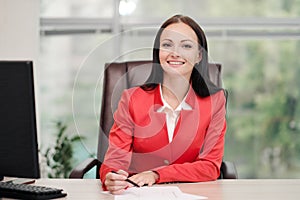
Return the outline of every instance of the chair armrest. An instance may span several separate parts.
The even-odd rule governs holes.
[[[238,176],[236,168],[233,162],[227,161],[223,161],[221,166],[221,170],[223,174],[223,179],[238,179]]]
[[[83,162],[81,163],[72,170],[69,176],[69,178],[75,178],[82,179],[85,173],[87,172],[95,166],[99,165],[100,163],[100,161],[94,158],[89,158],[87,159]]]

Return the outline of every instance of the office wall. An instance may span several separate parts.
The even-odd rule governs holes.
[[[39,0],[0,0],[0,60],[19,59],[23,59],[32,60],[36,62],[38,57],[39,47]]]
[[[39,0],[0,0],[0,60],[32,60],[34,63],[35,89],[36,99],[37,121],[37,125],[38,133],[40,132],[39,119],[39,110],[38,101],[39,91],[37,85],[38,79],[37,74],[37,70],[39,66],[39,18],[40,4]]]

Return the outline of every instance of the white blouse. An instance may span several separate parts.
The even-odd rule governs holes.
[[[181,103],[177,106],[175,110],[169,105],[163,97],[162,92],[162,87],[160,84],[160,94],[163,104],[163,106],[158,109],[157,112],[164,112],[166,115],[166,120],[168,133],[169,143],[172,142],[173,137],[174,133],[174,130],[176,126],[181,109],[182,110],[192,110],[192,107],[188,104],[185,102],[187,94],[184,98]]]

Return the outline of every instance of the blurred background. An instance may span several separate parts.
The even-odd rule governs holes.
[[[85,138],[74,144],[74,153],[70,165],[74,166],[88,157],[96,155],[103,71],[105,63],[115,61],[152,59],[152,46],[157,29],[165,19],[175,14],[184,14],[193,18],[204,28],[208,41],[210,62],[222,63],[223,69],[223,85],[229,92],[227,119],[228,125],[225,148],[225,159],[236,163],[239,178],[300,178],[300,35],[300,0],[175,0],[40,0],[39,11],[39,39],[38,60],[39,66],[37,70],[39,114],[40,116],[41,152],[45,152],[50,145],[55,145],[58,129],[55,123],[60,122],[67,126],[64,130],[69,137],[83,136]],[[47,176],[47,168],[44,168],[43,176]],[[94,171],[86,177],[94,177]]]

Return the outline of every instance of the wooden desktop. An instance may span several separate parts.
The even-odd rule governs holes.
[[[230,180],[220,180],[208,182],[195,183],[165,184],[155,185],[155,187],[174,186],[178,186],[183,192],[208,197],[208,200],[274,200],[283,200],[300,199],[300,179],[242,179]],[[81,200],[98,200],[113,199],[112,196],[103,194],[100,181],[97,179],[39,179],[33,184],[51,187],[62,188],[69,195],[62,199]]]

